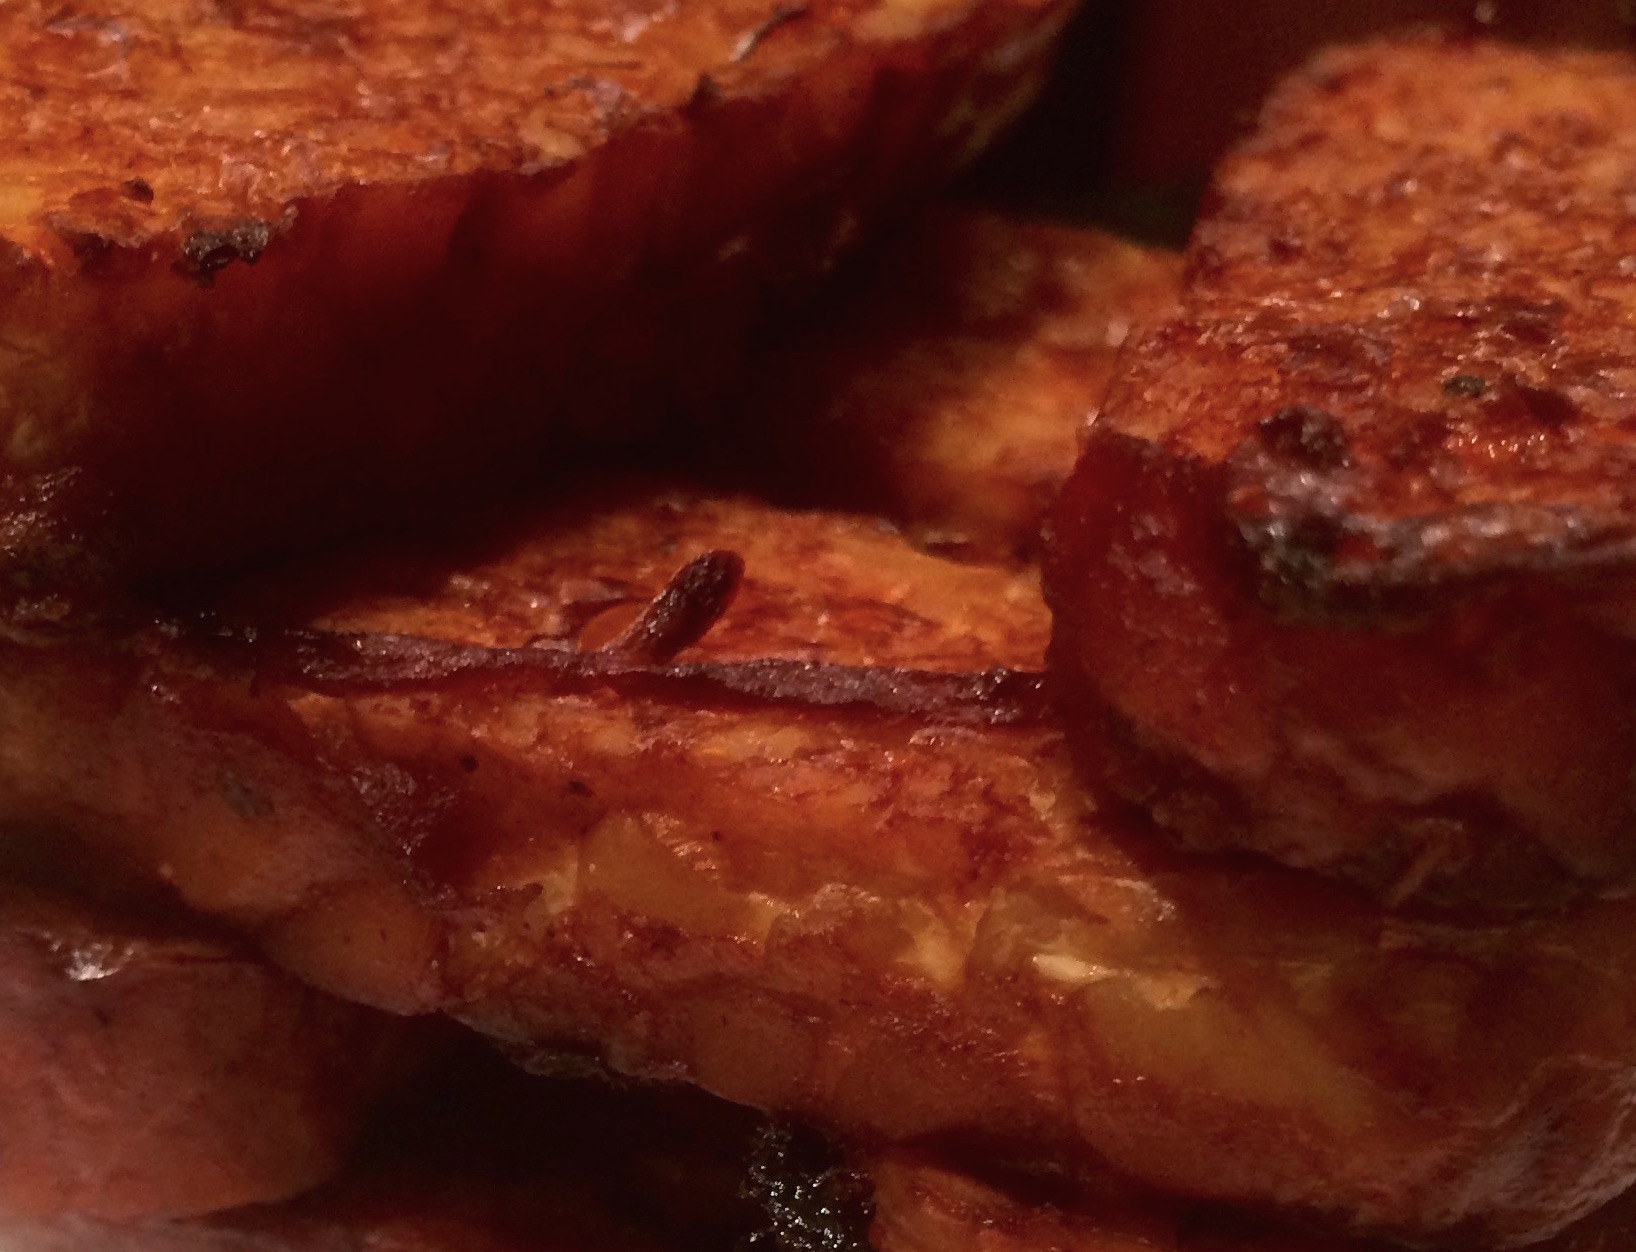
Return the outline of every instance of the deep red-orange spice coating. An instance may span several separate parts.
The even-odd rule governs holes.
[[[1629,883],[1636,872],[1636,657],[1629,643],[1636,540],[1636,62],[1624,55],[1529,51],[1428,37],[1331,52],[1294,77],[1269,103],[1257,131],[1221,170],[1191,246],[1183,308],[1129,352],[1056,515],[1047,584],[1057,621],[1053,658],[1059,704],[1078,736],[1089,775],[1196,849],[1244,848],[1361,882],[1389,902],[1477,903],[1507,909]]]
[[[713,395],[769,292],[821,270],[874,218],[973,154],[1032,96],[1068,7],[1063,0],[673,0],[317,2],[101,0],[70,6],[28,1],[0,9],[0,566],[12,612],[52,617],[76,582],[197,566],[279,546],[545,473],[568,443],[632,441],[661,422],[675,399]]]
[[[621,1072],[686,1080],[727,1098],[825,1126],[866,1147],[926,1139],[1094,1180],[1109,1166],[1160,1190],[1417,1238],[1511,1247],[1554,1232],[1626,1187],[1636,1167],[1627,1103],[1636,1083],[1636,904],[1600,901],[1506,927],[1393,918],[1312,874],[1180,855],[1091,803],[1055,726],[1017,713],[1011,681],[1041,663],[1049,622],[1030,572],[929,557],[874,519],[780,511],[751,501],[605,491],[466,550],[377,553],[219,598],[209,641],[179,622],[126,639],[0,645],[0,817],[72,835],[88,861],[131,866],[175,889],[189,906],[254,935],[271,958],[329,991],[384,1007],[451,1014],[527,1056],[585,1052]],[[700,639],[663,665],[603,650],[677,573],[716,551],[743,558],[737,595]]]

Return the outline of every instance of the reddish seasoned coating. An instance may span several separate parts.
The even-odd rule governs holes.
[[[1636,61],[1625,55],[1533,51],[1430,38],[1374,44],[1324,55],[1274,96],[1255,135],[1225,165],[1191,247],[1183,309],[1129,352],[1056,516],[1047,584],[1057,623],[1052,662],[1061,707],[1080,738],[1083,765],[1098,783],[1142,807],[1191,849],[1245,848],[1362,883],[1387,901],[1525,906],[1629,883],[1636,868],[1636,657],[1630,646],[1636,511],[1630,431],[1636,411],[1636,235],[1628,199],[1636,182]]]
[[[651,429],[674,393],[709,394],[733,360],[770,289],[821,271],[871,220],[974,154],[1033,94],[1068,8],[1064,0],[724,0],[692,3],[375,0],[339,5],[319,0],[96,0],[71,6],[30,0],[0,10],[0,342],[0,545],[13,613],[54,616],[67,588],[37,580],[120,577],[230,559],[426,507],[442,494],[492,492],[503,478],[540,475],[573,443],[633,440]]]
[[[0,884],[0,1212],[117,1219],[191,1215],[289,1197],[325,1180],[342,1166],[371,1100],[402,1073],[416,1046],[407,1025],[373,1011],[333,1000],[291,980],[236,944],[172,924],[135,920],[111,909],[12,884]]]
[[[1181,266],[1175,253],[1146,248],[1095,230],[1076,229],[980,211],[944,209],[916,222],[838,287],[814,316],[759,368],[748,418],[766,433],[751,441],[756,456],[779,464],[801,498],[830,507],[852,507],[898,519],[923,540],[970,556],[1034,555],[1043,513],[1076,461],[1083,429],[1102,398],[1119,349],[1132,333],[1174,303]]]
[[[1105,1163],[1161,1189],[1432,1240],[1464,1232],[1509,1247],[1547,1236],[1622,1190],[1636,1173],[1636,1149],[1625,1112],[1636,1080],[1636,902],[1608,900],[1502,927],[1389,917],[1314,876],[1175,855],[1092,805],[1020,670],[1038,662],[1047,617],[1022,574],[931,558],[873,522],[669,494],[540,518],[475,553],[355,562],[296,590],[274,579],[221,604],[215,622],[172,621],[129,640],[0,645],[0,798],[7,815],[54,823],[102,856],[162,874],[192,907],[250,931],[279,962],[330,991],[387,1007],[447,1012],[518,1051],[580,1049],[623,1072],[684,1079],[735,1101],[816,1121],[865,1145],[931,1139],[1099,1177]],[[635,603],[712,552],[740,552],[743,579],[713,628],[668,662],[598,648],[626,638]]]

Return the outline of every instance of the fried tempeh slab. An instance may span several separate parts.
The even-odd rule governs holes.
[[[1048,618],[1026,574],[934,559],[874,521],[660,493],[537,517],[474,552],[373,558],[293,586],[275,580],[221,601],[213,625],[173,620],[122,643],[87,639],[0,647],[0,795],[11,813],[75,830],[101,857],[147,866],[194,908],[250,931],[280,963],[334,993],[401,1010],[440,1010],[478,1027],[519,1054],[578,1047],[621,1072],[685,1079],[733,1100],[813,1120],[867,1145],[930,1138],[1079,1175],[1112,1166],[1159,1189],[1428,1238],[1461,1231],[1506,1247],[1549,1235],[1622,1189],[1636,1172],[1626,1097],[1636,1079],[1636,902],[1601,902],[1503,927],[1391,918],[1310,874],[1187,858],[1093,810],[1026,671],[1040,661]]]
[[[1119,349],[1136,328],[1169,310],[1180,282],[1180,257],[1096,231],[1023,220],[994,212],[945,208],[919,219],[837,284],[821,306],[758,370],[748,409],[752,455],[786,475],[785,490],[801,502],[856,509],[897,519],[924,541],[969,557],[1009,558],[1036,553],[1042,515],[1077,459],[1082,431],[1103,396]]]
[[[1058,625],[1053,664],[1064,714],[1081,734],[1087,771],[1196,849],[1245,848],[1364,883],[1388,901],[1478,902],[1507,909],[1629,883],[1636,868],[1636,711],[1630,613],[1636,513],[1630,428],[1636,409],[1636,242],[1629,197],[1636,182],[1636,62],[1626,55],[1542,52],[1431,38],[1373,44],[1323,55],[1274,95],[1254,136],[1224,164],[1189,255],[1184,307],[1127,355],[1058,513],[1047,582]]]
[[[0,1213],[56,1217],[66,1214],[113,1220],[188,1215],[285,1198],[323,1181],[341,1167],[373,1099],[405,1072],[419,1048],[414,1030],[394,1018],[322,995],[268,966],[242,946],[167,920],[164,924],[27,886],[0,882]]]
[[[0,543],[15,614],[60,613],[65,580],[125,576],[229,559],[425,507],[429,491],[493,490],[500,476],[535,473],[574,441],[636,439],[673,391],[709,391],[734,359],[769,286],[821,270],[873,218],[971,155],[1031,97],[1068,8],[1064,0],[847,0],[480,4],[113,0],[63,6],[28,0],[0,11],[4,154],[0,162]]]

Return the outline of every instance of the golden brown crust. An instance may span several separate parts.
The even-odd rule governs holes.
[[[1056,522],[1057,551],[1047,576],[1060,627],[1054,653],[1063,708],[1085,731],[1087,766],[1197,848],[1245,847],[1361,882],[1387,899],[1525,906],[1628,881],[1636,869],[1629,618],[1632,518],[1627,427],[1636,410],[1636,288],[1625,198],[1636,172],[1636,61],[1617,55],[1543,53],[1427,37],[1328,53],[1276,93],[1255,135],[1224,165],[1190,251],[1183,309],[1128,354]]]
[[[371,1100],[404,1070],[412,1035],[396,1020],[312,992],[231,943],[183,928],[130,919],[114,910],[4,883],[0,888],[0,1145],[0,1210],[15,1215],[79,1215],[116,1220],[190,1215],[291,1197],[340,1170]]]
[[[438,493],[492,491],[505,477],[537,477],[570,443],[636,441],[679,394],[714,395],[771,292],[823,269],[866,224],[973,154],[1037,87],[1068,6],[1058,0],[983,0],[615,5],[233,3],[193,5],[140,1],[84,6],[26,3],[0,12],[0,61],[8,95],[0,176],[0,540],[16,612],[51,615],[62,605],[25,573],[124,576],[230,559],[425,507]]]
[[[1131,334],[1172,305],[1180,279],[1179,257],[1091,230],[1074,229],[978,211],[944,209],[897,235],[869,267],[851,275],[789,342],[761,365],[749,407],[754,456],[777,464],[802,500],[855,508],[901,520],[920,540],[963,555],[1006,559],[1035,553],[1043,511],[1073,467],[1084,428],[1100,402],[1120,348]]]
[[[293,577],[241,585],[214,606],[222,617],[342,632],[406,635],[502,648],[574,644],[597,649],[612,642],[684,565],[711,551],[735,553],[745,568],[725,610],[686,652],[692,660],[734,662],[776,657],[850,665],[906,667],[960,673],[1002,666],[1025,671],[1041,666],[1049,631],[1033,570],[954,564],[916,550],[892,525],[874,517],[772,508],[743,498],[713,497],[691,490],[602,482],[559,507],[482,529],[474,542],[427,547],[398,546],[310,565]]]
[[[488,556],[415,571],[419,593],[384,598],[354,569],[324,596],[307,587],[303,624],[344,629],[353,672],[339,687],[289,662],[285,621],[272,617],[254,638],[173,625],[126,648],[80,643],[0,649],[0,795],[14,815],[47,818],[171,881],[191,906],[251,930],[280,962],[329,990],[385,1006],[448,1012],[519,1049],[580,1047],[623,1071],[683,1078],[739,1101],[805,1117],[872,1143],[929,1138],[1096,1175],[1105,1162],[1163,1189],[1430,1237],[1467,1229],[1506,1246],[1548,1234],[1624,1187],[1636,1166],[1619,1095],[1635,1079],[1636,957],[1627,903],[1603,903],[1509,927],[1390,920],[1333,887],[1276,869],[1212,864],[1167,854],[1088,804],[1056,731],[1033,724],[990,726],[921,703],[822,705],[801,699],[700,703],[689,693],[588,682],[565,692],[511,658],[566,647],[555,619],[586,575],[658,591],[653,563],[746,544],[743,589],[695,651],[728,670],[757,656],[850,664],[871,623],[911,607],[923,633],[881,633],[872,664],[1013,665],[1031,652],[968,617],[973,577],[1003,588],[1016,575],[941,562],[848,522],[723,502],[699,504],[691,524],[642,501],[593,513],[578,540],[565,518]],[[385,670],[362,682],[386,636],[411,631],[436,656],[463,649],[497,663],[449,674]],[[534,648],[489,647],[493,621],[516,642],[544,635]],[[1011,625],[1044,619],[1038,600],[1007,610]],[[803,585],[809,569],[834,582],[820,597]]]
[[[1626,198],[1636,161],[1636,60],[1613,54],[1527,52],[1494,44],[1425,39],[1334,51],[1289,81],[1267,105],[1257,132],[1221,169],[1189,253],[1186,311],[1124,369],[1110,419],[1121,430],[1233,472],[1228,514],[1260,557],[1269,594],[1289,598],[1291,610],[1321,616],[1352,590],[1365,597],[1522,570],[1561,573],[1585,562],[1616,562],[1627,545],[1632,505],[1621,496],[1630,451],[1623,427],[1636,405],[1636,325]],[[1265,423],[1286,409],[1325,413],[1334,447],[1294,456]],[[1324,519],[1334,525],[1336,548],[1291,571],[1278,546]]]
[[[446,5],[237,0],[200,7],[154,0],[75,7],[30,3],[7,9],[0,31],[0,61],[8,87],[3,236],[23,252],[45,255],[154,246],[202,279],[234,261],[252,264],[308,202],[328,200],[346,188],[423,186],[480,172],[527,175],[562,169],[622,132],[681,122],[686,110],[778,90],[848,38],[885,43],[959,20],[962,9],[950,3],[926,11],[832,0],[785,8],[755,0],[679,6],[595,2],[542,6],[499,0],[476,9]]]

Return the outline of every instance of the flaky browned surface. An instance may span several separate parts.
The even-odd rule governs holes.
[[[1183,310],[1135,346],[1122,367],[1055,524],[1056,556],[1047,577],[1059,625],[1055,654],[1063,709],[1084,730],[1086,767],[1197,848],[1243,847],[1362,881],[1389,899],[1475,900],[1511,907],[1628,881],[1636,863],[1629,617],[1633,523],[1629,421],[1636,413],[1636,275],[1628,200],[1636,169],[1636,63],[1627,56],[1528,52],[1490,44],[1425,39],[1374,44],[1324,55],[1277,92],[1254,135],[1225,165],[1191,247]]]
[[[1167,1190],[1431,1237],[1462,1230],[1504,1246],[1549,1234],[1623,1187],[1636,1168],[1625,1112],[1636,1073],[1636,947],[1629,903],[1603,902],[1505,927],[1394,920],[1309,876],[1173,856],[1091,808],[1060,740],[1015,680],[959,681],[947,669],[1033,663],[1044,605],[1018,598],[996,626],[971,618],[969,605],[1004,603],[1016,575],[938,561],[857,522],[743,504],[635,503],[525,533],[441,571],[389,562],[290,598],[303,621],[336,633],[290,633],[269,613],[256,635],[175,625],[125,645],[68,642],[0,650],[0,791],[9,812],[72,830],[100,856],[162,873],[190,906],[251,931],[280,962],[332,992],[399,1009],[440,1009],[519,1050],[583,1048],[620,1071],[682,1078],[737,1101],[805,1117],[869,1144],[930,1138],[1082,1173],[1103,1163]],[[612,652],[565,651],[561,609],[591,583],[659,590],[658,551],[677,562],[742,544],[745,584],[715,630],[668,662],[632,660],[614,629]],[[259,598],[247,591],[230,608],[242,620]]]
[[[1042,665],[1049,629],[1033,570],[955,564],[920,552],[889,524],[874,517],[814,511],[786,511],[742,499],[649,485],[613,483],[587,488],[566,505],[470,532],[439,547],[403,544],[309,566],[290,577],[238,584],[213,607],[228,618],[338,631],[400,634],[501,648],[581,643],[594,649],[612,641],[682,566],[713,549],[738,553],[746,575],[724,613],[686,654],[696,661],[731,661],[773,656],[857,666],[902,666],[959,673],[1001,665],[1026,671]]]
[[[115,1220],[195,1214],[287,1197],[320,1183],[341,1167],[372,1099],[402,1072],[415,1047],[401,1023],[372,1011],[331,1000],[271,968],[238,945],[184,928],[131,919],[107,908],[8,883],[0,885],[0,1213],[57,1217],[74,1214]]]
[[[1179,282],[1179,258],[1092,230],[1074,229],[973,210],[942,210],[912,224],[841,286],[759,370],[747,416],[774,436],[753,438],[754,455],[780,465],[801,497],[833,507],[844,505],[900,519],[923,539],[965,553],[1003,557],[1035,551],[1042,514],[1076,459],[1083,429],[1102,399],[1118,350],[1135,329],[1169,308]]]
[[[876,1214],[870,1237],[877,1252],[1115,1252],[1386,1252],[1388,1245],[1279,1230],[1233,1215],[1155,1200],[1115,1196],[1093,1202],[1001,1187],[939,1162],[912,1154],[891,1155],[874,1166]],[[1636,1202],[1625,1196],[1538,1248],[1540,1252],[1618,1252],[1636,1240]],[[1468,1252],[1484,1252],[1481,1244],[1465,1245]]]
[[[0,12],[0,242],[0,543],[15,613],[54,615],[63,594],[33,580],[125,576],[223,560],[427,507],[431,496],[544,472],[568,444],[638,439],[678,394],[713,395],[771,289],[821,270],[874,218],[970,156],[1031,97],[1067,8],[1056,0],[723,0],[719,3],[440,3],[111,0],[65,8],[31,0]]]

